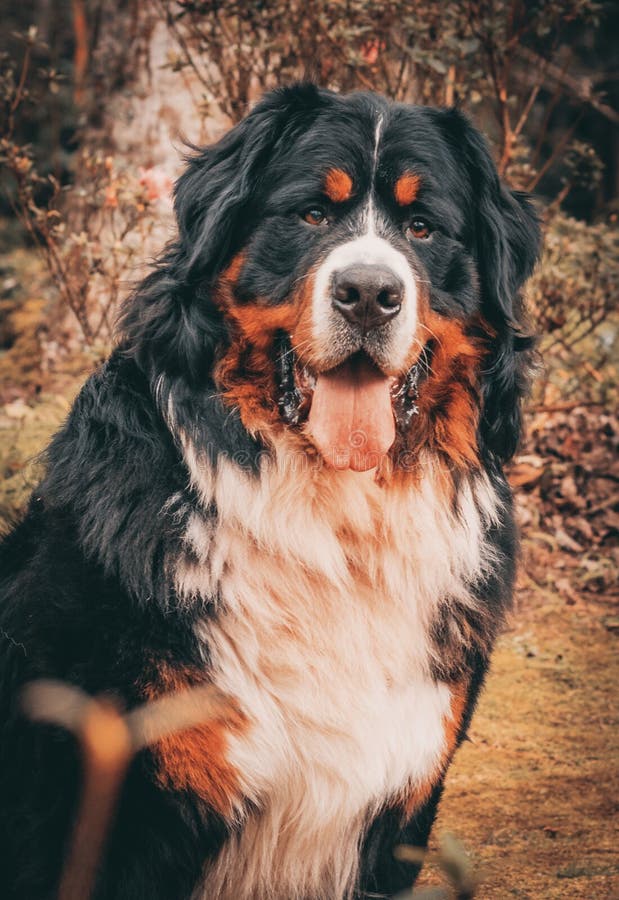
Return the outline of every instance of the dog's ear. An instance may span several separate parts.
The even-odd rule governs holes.
[[[507,323],[519,330],[521,309],[519,290],[532,272],[539,255],[540,245],[540,231],[538,217],[526,193],[508,190],[501,182],[486,142],[477,129],[457,110],[444,111],[444,122],[449,143],[463,165],[468,178],[463,188],[471,214],[472,242],[481,282],[483,311],[485,318],[497,328]]]
[[[485,141],[478,131],[458,111],[450,110],[446,114],[450,143],[462,162],[468,175],[468,202],[471,212],[471,242],[480,279],[482,315],[492,328],[491,351],[486,362],[483,380],[483,407],[480,433],[482,448],[504,461],[512,457],[517,447],[521,432],[521,404],[528,387],[532,338],[526,334],[521,288],[532,272],[539,256],[541,235],[538,217],[526,193],[508,190],[501,182]]]
[[[155,383],[162,374],[201,386],[209,379],[217,350],[226,339],[227,327],[221,312],[212,301],[210,290],[212,280],[247,234],[248,213],[252,198],[260,183],[262,166],[271,155],[311,119],[321,107],[330,102],[331,94],[310,84],[302,84],[269,93],[246,118],[214,145],[199,151],[191,158],[175,189],[175,205],[179,234],[159,259],[155,269],[136,289],[124,305],[119,321],[119,331],[124,352],[133,357]]]
[[[189,282],[211,277],[247,236],[247,212],[253,197],[260,186],[265,162],[276,153],[278,146],[285,146],[294,132],[308,124],[309,120],[327,100],[329,93],[311,84],[300,84],[292,87],[279,89],[266,95],[250,114],[214,145],[199,151],[188,159],[188,166],[175,187],[175,208],[182,247],[185,251],[184,268],[185,279]]]

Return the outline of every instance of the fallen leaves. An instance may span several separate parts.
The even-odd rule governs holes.
[[[509,479],[515,491],[519,521],[524,534],[525,568],[538,585],[550,586],[570,605],[575,605],[588,595],[601,594],[617,596],[617,567],[619,560],[619,420],[615,412],[600,406],[582,406],[540,412],[530,417],[527,442],[523,452],[509,469]]]

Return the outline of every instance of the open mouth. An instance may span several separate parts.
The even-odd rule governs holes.
[[[288,336],[283,334],[279,339],[278,367],[279,407],[282,418],[290,424],[299,425],[305,422],[306,432],[327,463],[334,468],[365,471],[376,468],[395,442],[397,427],[406,428],[417,411],[416,402],[419,361],[400,380],[384,374],[365,352],[359,351],[334,368],[315,375],[298,366]]]
[[[395,423],[390,390],[392,379],[382,373],[366,354],[359,352],[350,357],[342,364],[317,376],[307,423],[308,432],[324,459],[337,469],[352,469],[356,471],[365,471],[376,467],[395,441]]]

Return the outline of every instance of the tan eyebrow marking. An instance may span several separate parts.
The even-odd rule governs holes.
[[[343,202],[349,199],[352,195],[353,183],[351,177],[343,170],[334,168],[329,170],[326,175],[324,183],[324,189],[327,196],[332,202],[337,203]]]
[[[406,206],[414,202],[418,193],[420,185],[420,177],[410,172],[406,172],[399,177],[394,186],[394,194],[397,205]]]

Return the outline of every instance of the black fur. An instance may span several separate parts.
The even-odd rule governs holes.
[[[494,480],[505,488],[499,465],[513,454],[520,434],[520,402],[526,386],[526,349],[518,292],[536,260],[539,238],[536,218],[526,198],[501,187],[484,141],[459,112],[392,105],[370,93],[341,97],[308,85],[271,93],[219,143],[194,155],[175,189],[178,236],[128,302],[121,319],[119,348],[82,389],[67,421],[47,450],[47,469],[24,518],[0,547],[0,893],[8,900],[52,900],[79,792],[79,766],[73,740],[58,729],[28,724],[19,707],[20,688],[32,678],[59,677],[92,693],[113,692],[128,709],[144,699],[141,689],[156,661],[208,669],[192,628],[197,617],[213,614],[212,597],[192,605],[178,602],[167,565],[179,554],[186,517],[197,507],[182,454],[167,417],[170,397],[174,403],[176,433],[182,431],[215,462],[223,455],[257,477],[262,443],[244,429],[237,411],[224,405],[212,368],[230,340],[227,323],[212,299],[212,283],[237,251],[245,247],[248,259],[238,285],[238,303],[281,303],[316,259],[340,240],[357,213],[353,198],[329,233],[308,227],[299,216],[320,194],[320,176],[325,164],[355,169],[361,193],[369,175],[376,111],[384,117],[384,149],[377,184],[393,182],[404,160],[414,160],[423,182],[416,208],[437,225],[433,241],[411,249],[403,233],[406,213],[382,201],[392,240],[431,281],[431,306],[442,315],[461,317],[480,312],[495,332],[484,375],[480,449]],[[150,754],[142,753],[131,768],[96,890],[98,900],[182,900],[188,898],[205,862],[226,841],[226,824],[195,796],[162,791],[153,781]],[[410,884],[413,872],[392,858],[394,840],[425,844],[441,790],[439,784],[427,806],[408,824],[391,808],[371,826],[365,843],[362,890],[390,894]],[[491,609],[491,624],[471,622],[484,637],[460,666],[474,676],[463,734],[481,684],[494,634],[511,594],[515,540],[513,524],[507,521],[491,538],[503,552],[505,567],[477,589]],[[447,642],[445,623],[437,622],[434,639],[439,649]]]

